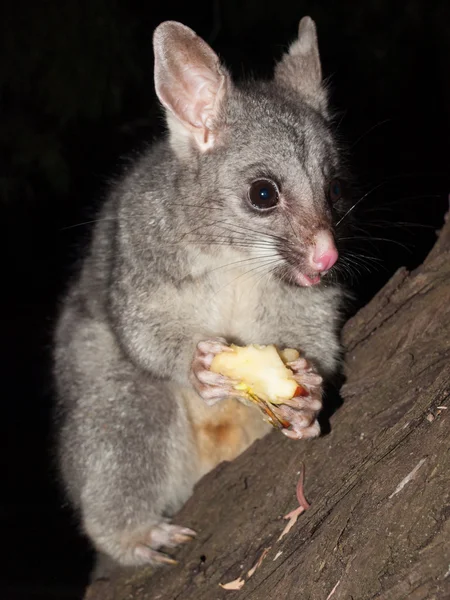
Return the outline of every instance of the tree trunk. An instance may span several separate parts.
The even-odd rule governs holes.
[[[296,599],[337,600],[399,599],[425,600],[450,598],[450,537],[449,516],[450,468],[448,403],[450,384],[450,220],[446,221],[437,243],[422,266],[410,273],[401,268],[375,298],[344,326],[343,339],[346,350],[346,382],[341,390],[343,405],[331,418],[331,433],[310,442],[294,442],[274,431],[231,463],[223,463],[199,482],[194,494],[174,521],[197,530],[198,538],[177,552],[178,566],[161,569],[116,570],[109,580],[98,580],[87,590],[87,600],[120,600],[140,598],[155,600],[213,600],[231,597],[239,600]],[[295,490],[303,462],[305,469],[305,494],[311,505],[281,541],[277,541],[286,523],[283,516],[298,506]],[[241,577],[245,585],[238,591],[223,590],[220,586]],[[247,573],[268,547],[264,560],[249,579]]]

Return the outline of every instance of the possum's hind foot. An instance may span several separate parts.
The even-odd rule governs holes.
[[[178,562],[162,552],[158,551],[160,547],[174,548],[181,544],[189,542],[196,536],[196,532],[191,529],[167,523],[162,523],[152,528],[147,536],[140,542],[136,543],[134,550],[134,555],[136,559],[136,564],[146,563],[155,565],[166,564],[175,564]]]
[[[114,558],[119,563],[126,566],[136,566],[148,564],[156,566],[165,564],[169,566],[178,562],[160,550],[162,547],[173,548],[190,541],[196,536],[196,532],[189,528],[163,522],[130,532],[123,532],[118,536],[106,539],[96,539],[101,551],[105,552]]]

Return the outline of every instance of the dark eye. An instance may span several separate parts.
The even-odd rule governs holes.
[[[249,200],[254,207],[260,210],[270,209],[277,205],[279,201],[279,191],[277,186],[273,181],[265,179],[260,179],[253,182],[250,186],[248,193]]]
[[[342,186],[341,182],[337,179],[333,179],[330,184],[329,189],[329,198],[332,204],[338,201],[342,196]]]

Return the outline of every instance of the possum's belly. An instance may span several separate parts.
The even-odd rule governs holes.
[[[262,437],[272,429],[270,425],[263,420],[260,411],[255,407],[246,405],[235,399],[229,399],[217,402],[214,406],[208,406],[195,392],[186,390],[183,394],[186,405],[188,418],[192,429],[192,435],[199,468],[201,476],[212,469],[223,460],[231,461],[245,450],[257,439]]]

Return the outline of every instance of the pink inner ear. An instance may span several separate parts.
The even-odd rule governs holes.
[[[208,122],[213,115],[215,102],[220,88],[221,79],[218,73],[215,78],[213,73],[200,67],[191,66],[186,66],[179,84],[181,88],[178,98],[174,98],[174,102],[173,107],[178,117],[182,120],[197,128],[201,128],[208,127]]]
[[[155,87],[160,100],[165,107],[173,113],[175,117],[189,129],[202,130],[202,135],[206,140],[208,132],[212,125],[225,90],[226,71],[221,68],[218,57],[206,43],[186,27],[175,23],[167,23],[161,25],[155,33]]]

